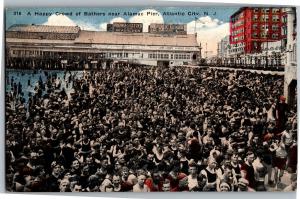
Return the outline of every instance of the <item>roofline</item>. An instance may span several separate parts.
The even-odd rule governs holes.
[[[230,18],[233,18],[234,17],[246,9],[250,7],[241,7],[241,8],[230,16]]]
[[[133,35],[141,35],[145,34],[150,35],[158,35],[175,36],[190,36],[194,35],[194,36],[198,33],[186,34],[175,34],[169,33],[171,34],[165,33],[158,33],[142,32],[117,32],[101,31],[95,31],[85,30],[81,30],[81,32],[98,33],[116,34]]]
[[[67,28],[72,27],[80,29],[78,30],[81,31],[81,29],[78,25],[74,26],[55,26],[51,25],[35,24],[13,24],[15,25],[11,25],[6,31],[7,32],[19,32],[21,31],[13,30],[9,30],[15,27],[23,27],[32,26],[47,27],[56,27],[63,28],[63,27]]]

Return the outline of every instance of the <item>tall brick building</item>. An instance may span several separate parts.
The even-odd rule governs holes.
[[[286,15],[283,8],[275,7],[270,8],[262,7],[242,7],[230,17],[230,43],[232,47],[231,50],[231,54],[245,54],[260,53],[261,51],[263,41],[264,42],[268,42],[281,40],[285,41],[286,35]]]

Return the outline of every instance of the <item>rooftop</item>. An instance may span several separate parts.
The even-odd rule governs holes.
[[[142,33],[111,32],[101,31],[88,31],[82,30],[76,26],[58,26],[36,25],[14,25],[9,28],[7,32],[28,32],[51,33],[79,33],[75,40],[72,40],[72,43],[77,44],[96,44],[119,45],[134,45],[157,46],[167,46],[190,47],[194,47],[198,46],[198,43],[195,34],[178,35],[174,34],[164,34]],[[52,43],[54,40],[44,39],[20,38],[13,36],[13,38],[6,37],[6,42],[45,43]],[[55,41],[54,43],[66,43],[62,40],[61,42]],[[67,43],[71,43],[68,41]]]
[[[82,43],[105,44],[128,45],[136,45],[171,46],[176,46],[193,47],[198,45],[196,38],[194,34],[180,35],[155,34],[147,33],[131,33],[111,32],[89,31],[81,31],[78,38],[75,39],[75,43]]]
[[[78,33],[80,30],[81,29],[77,26],[54,26],[42,25],[38,25],[30,24],[32,25],[21,24],[17,24],[12,26],[6,31],[17,32],[28,32],[51,33]]]

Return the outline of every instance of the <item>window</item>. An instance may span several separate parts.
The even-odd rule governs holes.
[[[262,38],[266,38],[266,33],[261,33],[260,36]]]
[[[276,8],[273,8],[272,11],[272,13],[279,13],[280,9]]]
[[[283,23],[286,23],[287,21],[287,16],[283,16],[282,19]]]
[[[272,25],[272,29],[273,31],[277,31],[279,29],[278,25]]]
[[[272,34],[272,38],[275,39],[279,38],[278,37],[278,34]]]
[[[269,16],[266,16],[265,19],[266,22],[269,21]]]
[[[253,15],[253,19],[252,17],[253,21],[258,21],[258,15]]]
[[[261,31],[262,30],[268,31],[269,30],[269,26],[267,25],[262,25],[261,27]]]
[[[282,35],[287,35],[287,27],[285,26],[283,27],[282,28]]]
[[[273,16],[272,17],[272,21],[275,22],[279,22],[279,16],[275,15]]]
[[[269,20],[269,16],[267,15],[262,15],[260,19],[261,22],[267,22]]]

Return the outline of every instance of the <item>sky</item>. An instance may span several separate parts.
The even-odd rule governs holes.
[[[196,30],[198,42],[203,46],[203,51],[213,51],[208,53],[208,56],[212,56],[216,54],[217,50],[217,43],[223,38],[229,34],[229,19],[231,15],[239,9],[239,7],[222,7],[217,7],[133,7],[129,8],[125,7],[113,8],[33,8],[12,8],[6,10],[6,30],[11,26],[15,24],[38,24],[51,25],[74,26],[78,25],[82,30],[101,31],[106,31],[106,27],[107,23],[120,22],[143,23],[143,31],[147,33],[147,28],[150,23],[183,24],[187,24],[187,30],[188,34],[193,34]]]

